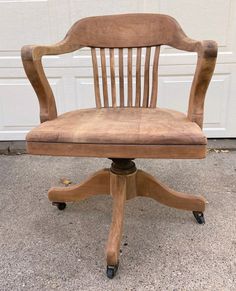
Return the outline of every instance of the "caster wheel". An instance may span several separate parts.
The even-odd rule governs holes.
[[[198,224],[205,224],[205,221],[203,212],[193,211],[193,214]]]
[[[111,266],[107,265],[107,271],[106,274],[107,272],[107,277],[110,279],[114,278],[115,275],[118,269],[118,263],[117,265]]]
[[[66,203],[62,202],[52,202],[52,205],[55,206],[60,210],[64,210],[66,207]]]

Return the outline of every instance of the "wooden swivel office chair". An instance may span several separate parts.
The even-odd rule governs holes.
[[[65,202],[80,201],[93,195],[102,194],[112,195],[113,201],[113,209],[112,220],[106,249],[107,265],[107,277],[113,278],[118,267],[125,201],[137,196],[150,197],[167,206],[192,211],[198,223],[204,223],[205,199],[201,196],[180,193],[172,190],[147,173],[141,170],[137,170],[133,161],[136,158],[161,158],[198,159],[206,157],[206,145],[207,141],[202,131],[204,100],[207,89],[214,70],[217,54],[217,44],[213,41],[196,41],[187,37],[177,22],[170,16],[158,14],[128,14],[124,15],[101,16],[85,18],[75,23],[62,41],[54,45],[24,46],[22,50],[22,59],[26,73],[39,99],[41,125],[30,131],[27,136],[27,143],[28,153],[39,155],[70,156],[110,158],[113,162],[110,169],[104,169],[97,172],[81,184],[64,188],[51,188],[48,194],[49,200],[61,210],[65,208]],[[43,55],[54,55],[72,52],[83,47],[90,47],[92,55],[96,108],[90,109],[77,110],[57,116],[57,111],[54,96],[43,70],[41,60]],[[181,50],[197,52],[198,56],[197,66],[190,93],[188,111],[187,115],[176,111],[156,107],[158,86],[158,63],[161,45],[168,45]],[[108,94],[107,57],[106,52],[109,52],[109,60],[111,91],[111,99]],[[142,55],[145,50],[144,77],[145,82],[141,83]],[[118,61],[119,73],[116,79],[115,67],[116,57],[115,51],[118,51]],[[101,76],[99,76],[97,53],[100,52],[101,68]],[[124,89],[125,70],[127,64],[127,93]],[[154,54],[151,71],[150,64],[151,50]],[[133,74],[137,79],[133,87]],[[127,50],[127,62],[123,55]],[[117,93],[116,83],[120,85]],[[132,66],[136,67],[134,74]]]

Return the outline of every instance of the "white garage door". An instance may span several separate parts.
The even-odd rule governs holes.
[[[54,43],[62,39],[65,33],[76,20],[87,16],[96,15],[141,12],[163,13],[171,15],[176,18],[189,36],[198,40],[207,39],[212,39],[217,41],[219,45],[219,54],[215,73],[207,94],[204,129],[208,137],[236,137],[236,0],[180,0],[176,1],[168,0],[122,0],[118,1],[110,0],[30,0],[5,0],[0,2],[0,140],[23,140],[29,129],[39,123],[38,102],[33,90],[24,73],[20,57],[20,48],[26,44],[43,44]],[[74,109],[94,106],[92,70],[89,49],[84,49],[69,55],[46,57],[44,61],[48,78],[55,94],[59,113]],[[177,51],[164,46],[161,52],[159,79],[159,106],[173,108],[184,112],[187,110],[188,96],[195,66],[196,54]]]

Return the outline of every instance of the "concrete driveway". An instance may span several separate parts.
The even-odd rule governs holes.
[[[47,201],[47,190],[53,185],[60,185],[60,178],[67,178],[74,183],[81,181],[91,173],[102,167],[109,167],[110,161],[101,159],[46,157],[24,155],[0,156],[0,290],[133,290],[236,290],[236,151],[222,152],[211,151],[205,160],[136,160],[136,165],[152,174],[176,190],[205,195],[209,203],[205,215],[206,225],[198,225],[190,212],[167,208],[150,199],[140,198],[129,201],[126,206],[126,215],[119,270],[115,278],[111,281],[106,277],[105,270],[106,265],[104,251],[111,218],[111,198],[106,196],[95,197],[79,203],[68,204],[66,211],[59,211]]]

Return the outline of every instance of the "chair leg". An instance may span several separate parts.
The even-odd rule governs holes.
[[[113,206],[112,221],[109,233],[106,251],[107,263],[107,275],[109,278],[113,278],[118,267],[119,260],[120,246],[122,235],[123,224],[124,214],[124,208],[126,199],[127,179],[125,175],[118,175],[111,173],[110,176],[110,184],[111,194],[113,198]]]
[[[203,196],[199,196],[187,194],[175,191],[169,188],[165,185],[160,182],[149,174],[141,170],[138,170],[136,178],[137,180],[137,192],[138,190],[137,196],[142,196],[149,197],[154,199],[160,203],[165,205],[171,207],[179,209],[192,211],[195,212],[204,212],[205,208],[206,201]]]
[[[105,194],[109,195],[110,193],[110,170],[108,169],[104,169],[97,172],[90,177],[85,181],[80,184],[67,187],[54,187],[49,190],[48,195],[49,200],[53,202],[70,202],[83,200],[93,195]]]

